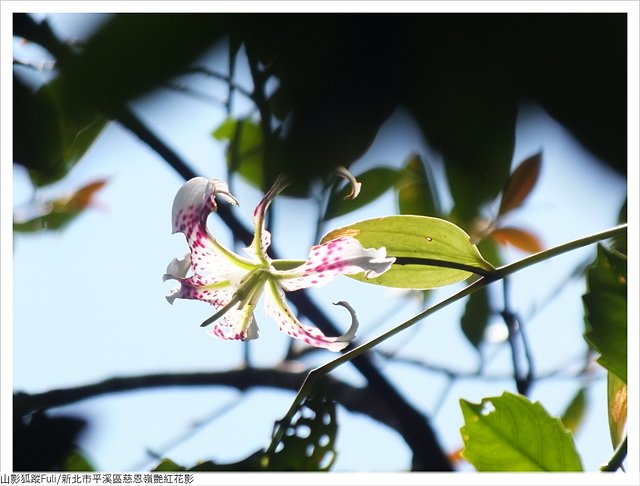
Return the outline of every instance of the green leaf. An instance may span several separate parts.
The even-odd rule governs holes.
[[[296,418],[291,423],[281,441],[282,449],[275,452],[268,460],[268,470],[275,471],[329,471],[336,458],[335,442],[337,431],[337,427],[335,402],[326,399],[323,392],[318,391],[306,399],[298,410]]]
[[[68,455],[64,461],[63,468],[64,471],[95,471],[95,468],[91,464],[86,457],[77,450],[75,450]]]
[[[576,432],[584,417],[586,411],[587,397],[586,388],[581,387],[576,394],[561,417],[562,423],[567,429],[573,433]]]
[[[377,167],[364,172],[355,178],[362,184],[360,194],[354,199],[345,199],[351,191],[351,187],[348,183],[339,191],[332,196],[328,203],[325,213],[324,220],[328,220],[348,213],[356,210],[370,203],[378,198],[397,183],[402,175],[402,171],[388,167]]]
[[[505,392],[502,396],[485,398],[478,405],[460,399],[460,404],[465,422],[461,432],[465,447],[461,455],[479,471],[582,471],[582,464],[571,435],[558,418],[551,417],[538,402],[532,403],[525,397]]]
[[[107,120],[88,100],[79,93],[63,77],[58,77],[32,94],[18,81],[13,81],[16,92],[14,111],[15,128],[14,133],[14,160],[28,169],[31,178],[35,185],[40,186],[52,183],[65,176],[83,156],[106,126]]]
[[[491,315],[491,308],[489,302],[489,295],[486,287],[481,289],[471,294],[468,299],[465,307],[465,311],[461,319],[461,328],[465,336],[474,347],[478,349],[483,339],[485,330]]]
[[[599,363],[608,370],[617,375],[623,382],[627,383],[627,257],[614,250],[609,250],[599,244],[596,260],[587,272],[587,283],[588,291],[583,297],[587,327],[584,337],[592,348],[600,353]]]
[[[164,459],[151,471],[158,472],[167,472],[180,471],[184,471],[187,469],[180,465],[169,459]]]
[[[516,168],[507,181],[503,190],[501,202],[498,214],[502,215],[520,206],[534,187],[538,180],[542,163],[541,152],[526,159]]]
[[[408,214],[430,216],[439,216],[437,200],[432,192],[429,178],[423,161],[419,155],[415,154],[406,162],[404,173],[402,178],[398,185],[398,207],[400,214]]]
[[[322,238],[321,243],[343,236],[355,237],[366,248],[374,248],[385,247],[388,256],[396,257],[396,261],[388,271],[376,278],[366,279],[362,274],[351,276],[360,281],[391,287],[421,289],[434,288],[462,281],[474,273],[487,274],[493,270],[492,265],[485,261],[476,247],[471,243],[468,235],[460,228],[452,223],[441,219],[423,216],[398,215],[365,220],[332,231]]]
[[[260,188],[264,186],[263,163],[263,139],[260,127],[257,123],[247,118],[236,120],[228,117],[212,134],[217,140],[228,141],[226,153],[228,167],[232,173],[237,172],[248,182],[254,186]]]
[[[618,447],[624,436],[624,432],[627,420],[627,385],[614,374],[609,372],[607,382],[608,408],[609,425],[612,444],[614,449]]]

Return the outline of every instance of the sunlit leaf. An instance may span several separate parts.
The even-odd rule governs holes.
[[[324,242],[343,236],[351,236],[360,241],[365,248],[374,248],[385,247],[388,256],[396,257],[396,261],[388,271],[376,278],[365,279],[363,275],[356,275],[352,277],[368,283],[392,287],[422,289],[434,288],[462,281],[474,273],[485,274],[493,270],[492,266],[483,259],[475,245],[471,243],[469,237],[461,228],[445,220],[423,216],[398,215],[365,220],[331,231],[320,240]]]
[[[531,192],[538,180],[541,169],[542,160],[540,152],[526,159],[516,168],[507,181],[503,190],[501,202],[498,215],[502,215],[513,209],[519,207]]]
[[[600,244],[598,248],[596,262],[587,270],[587,281],[588,291],[583,297],[587,327],[584,337],[592,348],[601,354],[598,361],[602,366],[615,374],[626,383],[627,378],[627,260],[625,256],[614,250],[608,250]]]
[[[226,152],[227,163],[231,172],[237,172],[248,182],[258,188],[263,188],[263,139],[261,129],[257,123],[247,118],[236,120],[228,117],[212,134],[217,140],[228,141]]]
[[[511,245],[519,249],[529,253],[536,253],[542,251],[544,248],[538,237],[529,231],[514,227],[503,227],[493,230],[489,235],[493,240],[502,245]]]
[[[583,387],[581,387],[567,407],[561,418],[563,425],[570,431],[575,434],[575,433],[582,422],[586,413],[587,399],[587,390]]]
[[[465,311],[461,319],[461,328],[468,341],[477,349],[482,342],[487,324],[491,315],[491,308],[489,302],[489,295],[486,288],[483,288],[471,294],[468,299],[465,307]]]
[[[325,214],[325,220],[337,217],[358,209],[366,205],[375,200],[396,184],[402,175],[401,171],[388,167],[375,167],[355,177],[362,184],[359,195],[354,199],[346,199],[351,190],[351,186],[347,184],[344,188],[339,191],[329,200]]]
[[[406,162],[402,179],[398,182],[398,208],[400,214],[408,214],[430,216],[439,216],[438,206],[436,198],[431,189],[431,185],[429,179],[424,163],[419,155],[415,154]]]
[[[627,420],[627,385],[613,373],[608,373],[607,391],[608,399],[608,412],[610,433],[613,447],[614,449],[619,445],[623,438]]]
[[[479,471],[582,471],[582,464],[571,435],[558,418],[552,418],[538,402],[532,403],[525,397],[505,392],[499,397],[489,397],[476,404],[464,400],[460,402],[465,424],[460,430],[465,446],[462,456]]]

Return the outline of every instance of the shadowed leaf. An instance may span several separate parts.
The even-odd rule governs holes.
[[[491,312],[489,301],[489,295],[486,288],[483,288],[471,294],[468,299],[465,307],[465,311],[461,319],[461,328],[468,341],[477,349],[478,349],[483,340],[484,334]]]
[[[578,390],[578,391],[566,409],[561,418],[562,422],[566,428],[575,434],[575,433],[582,422],[585,415],[587,403],[587,390],[583,387]]]
[[[588,291],[583,297],[587,326],[584,336],[590,346],[601,354],[598,361],[603,367],[617,375],[625,384],[627,379],[627,260],[625,256],[614,250],[608,250],[600,244],[595,263],[587,272],[587,279]]]
[[[14,107],[14,161],[26,167],[34,184],[40,186],[52,183],[65,176],[82,157],[95,141],[106,125],[107,119],[93,107],[89,101],[74,89],[72,85],[63,78],[59,77],[32,93],[27,89],[14,77],[15,102]]]
[[[415,154],[406,162],[404,173],[402,178],[398,184],[398,207],[400,214],[408,214],[430,216],[439,216],[437,200],[432,192],[430,183],[424,163],[419,155]]]

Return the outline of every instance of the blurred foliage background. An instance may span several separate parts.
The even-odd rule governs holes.
[[[485,221],[484,207],[502,196],[498,217],[520,205],[536,183],[541,163],[540,153],[524,161],[513,161],[518,107],[524,102],[537,103],[605,164],[626,178],[627,48],[626,14],[122,14],[108,16],[84,42],[58,38],[46,22],[27,14],[13,14],[14,36],[45,48],[55,59],[46,82],[35,88],[29,77],[40,68],[14,58],[13,84],[14,162],[26,168],[35,190],[65,178],[109,123],[115,122],[130,130],[185,178],[198,174],[131,110],[131,104],[160,89],[180,89],[179,79],[206,75],[227,83],[226,120],[212,135],[226,145],[228,177],[237,176],[264,191],[280,173],[287,173],[296,183],[289,195],[306,198],[318,180],[331,190],[323,215],[325,221],[358,208],[345,208],[340,187],[327,182],[336,165],[349,167],[369,149],[383,124],[399,109],[406,110],[417,124],[425,141],[440,157],[452,203],[448,208],[434,175],[434,165],[417,154],[397,169],[377,167],[359,175],[364,184],[359,206],[367,204],[392,187],[397,191],[399,212],[442,217],[458,224],[477,240],[484,256],[498,266],[500,245],[508,243],[532,252],[542,248],[535,235],[521,228],[499,228],[499,220]],[[83,421],[73,418],[47,418],[46,408],[65,399],[41,395],[16,394],[15,469],[63,469]],[[382,406],[371,416],[396,428],[411,447],[413,470],[451,470],[457,461],[443,452],[426,416],[411,405],[368,357],[354,361]],[[88,206],[106,181],[92,182],[70,195],[48,201],[14,223],[15,232],[62,229]],[[491,310],[487,294],[480,292],[469,301],[461,326],[470,343],[480,346]],[[294,303],[299,312],[330,333],[336,328],[303,292]],[[206,52],[223,41],[228,47],[228,66],[211,68],[194,63]],[[253,85],[249,90],[236,83],[235,72],[238,53],[246,56]],[[239,241],[247,241],[251,233],[223,206],[219,213]],[[231,104],[237,95],[248,97],[255,107],[248,117],[235,117]],[[35,442],[43,449],[36,456],[50,458],[48,463],[32,463]],[[299,466],[306,469],[328,464],[321,453],[314,463]],[[515,376],[520,392],[528,392],[523,376]],[[236,468],[257,467],[250,457]],[[167,461],[159,469],[179,468]],[[523,168],[510,177],[513,164]]]

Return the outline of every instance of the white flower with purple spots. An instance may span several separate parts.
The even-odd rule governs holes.
[[[212,317],[203,322],[202,326],[213,324],[210,334],[223,339],[236,340],[250,340],[258,337],[258,327],[252,314],[261,296],[265,294],[265,313],[276,321],[281,331],[310,345],[336,351],[343,350],[355,336],[357,324],[355,317],[348,331],[343,336],[327,337],[319,329],[303,325],[295,316],[285,299],[285,292],[323,285],[338,275],[364,273],[367,278],[373,278],[387,271],[396,259],[386,257],[386,249],[366,249],[353,237],[341,237],[311,248],[309,258],[302,264],[289,270],[277,270],[275,261],[266,254],[270,243],[270,234],[265,228],[265,213],[272,200],[288,185],[280,178],[253,211],[255,233],[251,246],[246,249],[248,257],[243,257],[221,245],[207,230],[206,223],[208,215],[217,209],[216,195],[237,206],[237,201],[229,192],[227,184],[221,180],[196,177],[185,183],[175,196],[172,213],[173,233],[184,233],[191,251],[183,259],[175,259],[168,265],[164,280],[173,279],[181,284],[166,297],[170,304],[177,298],[202,300],[214,306],[218,310]]]

